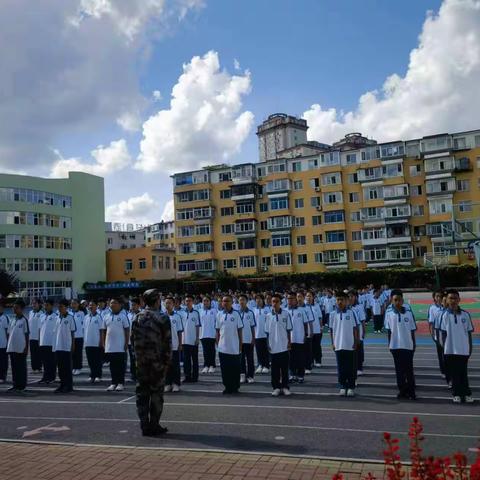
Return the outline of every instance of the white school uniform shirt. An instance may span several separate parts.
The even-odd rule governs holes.
[[[238,311],[233,309],[229,312],[224,311],[217,313],[216,326],[216,330],[219,331],[220,336],[218,344],[218,351],[225,354],[238,355],[240,354],[239,345],[239,337],[238,330],[243,328],[243,323]]]
[[[179,346],[179,342],[178,333],[184,332],[182,317],[178,314],[174,310],[170,316],[167,311],[165,314],[169,317],[170,321],[171,331],[171,335],[172,351],[178,351]]]
[[[254,299],[250,299],[252,300],[248,300],[247,305],[248,308],[253,311],[256,307],[256,300]]]
[[[317,305],[313,305],[305,303],[305,306],[304,306],[306,314],[309,320],[312,325],[313,334],[321,334],[321,308]]]
[[[351,306],[352,309],[355,313],[357,317],[357,320],[359,324],[359,339],[362,340],[364,339],[364,334],[365,334],[362,321],[363,322],[367,321],[366,320],[366,315],[364,307],[360,304],[356,304],[356,305]]]
[[[53,351],[63,351],[70,352],[72,347],[72,333],[75,333],[76,325],[74,319],[72,315],[68,313],[66,316],[57,315],[57,317],[54,334],[54,338],[52,348]]]
[[[121,353],[125,351],[125,329],[129,329],[130,323],[127,315],[125,311],[121,310],[118,314],[110,313],[103,317],[101,329],[106,330],[105,347],[105,353]]]
[[[46,312],[43,317],[40,327],[39,346],[46,346],[53,347],[54,339],[56,324],[58,316],[53,310],[52,313],[48,314]]]
[[[28,317],[28,321],[30,333],[30,340],[34,340],[39,341],[40,328],[42,320],[45,314],[41,310],[37,312],[31,310]]]
[[[211,300],[211,308],[217,310],[218,312],[219,308],[219,302],[215,300]]]
[[[372,314],[375,315],[381,315],[383,302],[380,296],[376,299],[373,295],[370,300],[370,307],[372,310]]]
[[[85,316],[84,321],[84,347],[99,347],[100,345],[101,331],[103,323],[103,318],[101,314],[97,311],[96,315],[89,313]]]
[[[432,335],[435,341],[439,340],[438,339],[437,332],[438,326],[436,326],[438,317],[440,316],[443,311],[443,306],[435,304],[430,305],[428,312],[427,318],[428,322],[432,327],[433,329],[433,333]]]
[[[241,310],[240,309],[239,314],[242,320],[243,325],[242,338],[242,344],[250,344],[252,341],[252,327],[255,328],[256,324],[254,312],[247,308],[246,312]]]
[[[7,347],[7,340],[9,325],[9,320],[7,315],[2,313],[0,316],[0,349],[6,349]]]
[[[336,299],[334,296],[330,297],[325,296],[323,299],[323,305],[325,313],[329,314],[333,312],[335,310],[336,306]]]
[[[265,306],[261,308],[256,307],[253,311],[255,316],[255,324],[256,322],[255,331],[255,335],[256,339],[266,338],[265,326],[266,318],[269,312],[271,312],[271,308]]]
[[[266,315],[265,328],[268,338],[268,344],[271,355],[272,354],[282,353],[288,351],[288,332],[291,332],[293,328],[292,320],[290,315],[287,310],[282,309],[277,313],[273,309]]]
[[[474,329],[470,314],[466,310],[461,309],[456,313],[447,308],[442,314],[440,322],[440,330],[446,334],[446,338],[444,344],[444,355],[462,355],[467,356],[470,354],[469,343],[469,332],[473,332]]]
[[[354,350],[354,328],[358,326],[359,323],[354,311],[350,307],[341,312],[337,307],[330,315],[329,321],[330,329],[333,335],[333,342],[335,351],[342,350]]]
[[[199,312],[201,325],[200,332],[200,339],[208,338],[212,339],[216,338],[216,320],[218,312],[217,310],[212,308],[206,309],[202,307]]]
[[[417,329],[416,323],[413,315],[411,311],[404,309],[401,313],[393,307],[387,311],[385,315],[385,327],[390,333],[390,338],[389,349],[392,350],[400,349],[413,350],[413,341],[411,332]]]
[[[304,307],[296,307],[294,308],[288,308],[286,309],[290,315],[293,327],[291,337],[291,342],[298,344],[303,344],[305,340],[305,325],[309,323],[310,321],[305,311]],[[307,334],[308,336],[308,329]]]
[[[23,353],[26,347],[26,335],[29,334],[29,329],[28,320],[25,316],[17,317],[15,314],[9,323],[9,336],[7,346],[7,353]]]
[[[83,311],[79,310],[80,311],[74,312],[72,311],[71,315],[73,316],[75,324],[76,329],[75,332],[75,338],[83,338],[84,336],[84,321],[85,315]]]
[[[197,337],[196,336],[196,327],[201,327],[200,315],[198,311],[192,309],[191,312],[185,310],[185,314],[183,322],[184,331],[183,340],[182,339],[183,345],[195,345]]]

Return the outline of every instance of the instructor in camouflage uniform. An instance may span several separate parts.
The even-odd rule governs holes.
[[[167,428],[161,427],[159,423],[163,408],[164,401],[163,397],[166,373],[171,361],[171,331],[169,317],[160,312],[160,293],[153,288],[145,292],[143,296],[146,307],[133,318],[131,338],[136,357],[137,371],[136,402],[138,415],[140,419],[142,434],[146,436],[157,436],[167,432]]]

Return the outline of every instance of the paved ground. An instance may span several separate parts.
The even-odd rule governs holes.
[[[171,432],[163,439],[148,439],[141,437],[136,417],[133,384],[128,384],[125,392],[108,394],[104,391],[109,382],[107,377],[103,385],[88,385],[85,374],[75,379],[76,393],[62,396],[53,395],[52,388],[38,387],[31,383],[26,397],[7,394],[3,385],[0,391],[0,439],[106,445],[183,448],[288,454],[298,456],[380,460],[382,450],[382,432],[389,431],[405,442],[409,423],[413,416],[419,416],[425,426],[426,451],[444,455],[461,449],[471,455],[478,444],[480,420],[480,405],[452,405],[448,391],[438,372],[434,347],[427,338],[421,339],[415,359],[419,401],[397,401],[392,359],[381,336],[375,336],[366,347],[365,375],[359,379],[356,399],[337,397],[336,370],[333,353],[329,348],[324,348],[324,365],[308,377],[304,385],[292,387],[293,397],[271,398],[269,375],[257,376],[255,384],[242,387],[240,395],[222,396],[219,374],[201,376],[199,383],[184,386],[182,393],[166,395],[164,422]],[[470,379],[475,395],[480,391],[480,348],[476,346],[470,365]],[[30,376],[33,383],[38,377]]]

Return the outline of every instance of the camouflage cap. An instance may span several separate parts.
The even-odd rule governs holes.
[[[143,298],[146,304],[153,304],[156,300],[160,298],[160,292],[156,289],[148,289],[150,290],[146,290],[143,294]]]

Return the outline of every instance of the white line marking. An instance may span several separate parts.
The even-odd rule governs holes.
[[[135,396],[137,395],[133,395],[129,397],[122,400],[116,403],[124,403],[129,401],[137,397]]]

